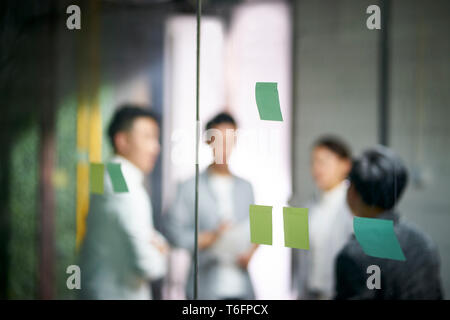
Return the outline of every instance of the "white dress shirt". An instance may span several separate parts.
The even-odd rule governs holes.
[[[333,298],[335,281],[334,270],[336,256],[349,239],[353,231],[352,222],[352,216],[348,208],[346,201],[346,194],[348,187],[348,182],[344,181],[331,190],[322,194],[321,198],[315,205],[310,208],[310,220],[309,224],[310,244],[310,251],[311,257],[309,269],[308,286],[309,290],[319,292],[322,299],[329,299]]]
[[[82,297],[88,299],[151,299],[151,293],[148,280],[163,277],[166,272],[166,257],[151,242],[154,237],[163,238],[153,227],[151,202],[144,185],[144,174],[134,165],[123,157],[117,156],[110,161],[121,164],[121,169],[129,191],[124,193],[115,193],[105,166],[104,195],[91,194],[90,205],[87,223],[87,231],[81,254],[81,277]]]
[[[234,248],[229,249],[220,243],[222,239],[219,239],[217,245],[223,250],[215,250],[214,245],[212,249],[216,252],[219,262],[216,283],[216,291],[217,295],[223,298],[238,298],[245,295],[246,285],[245,278],[242,270],[237,264],[237,255]],[[234,229],[238,227],[233,223],[235,219],[233,205],[234,201],[233,196],[233,180],[232,176],[221,175],[215,174],[211,174],[209,179],[212,190],[215,195],[218,202],[219,214],[223,222],[228,221],[232,225],[230,229],[223,234],[222,237],[226,241],[228,232],[232,236]],[[228,243],[232,243],[231,241],[227,241]]]

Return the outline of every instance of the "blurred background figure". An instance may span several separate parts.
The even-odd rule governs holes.
[[[352,231],[352,217],[346,205],[346,195],[348,184],[346,179],[351,167],[351,151],[347,144],[339,138],[334,136],[324,136],[314,143],[311,154],[311,172],[319,193],[311,203],[306,206],[309,210],[309,225],[310,251],[293,250],[294,281],[298,291],[298,298],[305,299],[329,299],[333,298],[334,278],[334,261],[336,256],[348,239]]]
[[[232,174],[228,167],[228,161],[231,155],[235,142],[235,132],[237,128],[235,120],[228,113],[220,113],[207,123],[206,127],[207,143],[211,146],[214,158],[213,163],[199,175],[199,231],[198,242],[199,250],[198,281],[199,299],[254,299],[254,294],[247,267],[258,245],[250,243],[248,206],[254,203],[253,189],[249,182]],[[192,254],[194,250],[194,206],[195,180],[191,178],[179,186],[174,204],[168,214],[166,227],[168,237],[174,246],[188,249]],[[192,263],[186,290],[187,298],[193,299],[193,265]]]
[[[396,205],[406,189],[408,178],[407,170],[401,159],[386,147],[380,146],[367,150],[355,160],[349,177],[351,183],[347,195],[347,200],[353,215],[360,217],[394,220],[394,231],[407,261],[401,261],[372,257],[365,254],[354,236],[350,240],[339,254],[336,265],[337,291],[336,299],[380,299],[387,300],[410,299],[424,299],[431,300],[442,299],[443,295],[441,287],[440,266],[440,260],[437,248],[431,238],[413,225],[402,220],[396,210]],[[366,283],[368,277],[367,268],[372,265],[377,265],[380,269],[380,289],[369,289]]]
[[[151,293],[148,280],[163,277],[166,272],[166,257],[168,248],[163,236],[153,228],[151,201],[144,184],[145,175],[152,171],[160,150],[158,118],[154,112],[131,105],[127,105],[118,109],[113,117],[108,132],[115,155],[110,162],[120,164],[129,192],[119,193],[113,191],[111,180],[105,169],[104,182],[104,194],[92,194],[87,222],[87,230],[81,251],[81,299],[151,299]]]

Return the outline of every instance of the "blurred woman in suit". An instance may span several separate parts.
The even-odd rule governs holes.
[[[325,136],[317,140],[313,146],[311,156],[311,172],[319,193],[307,206],[309,210],[309,222],[310,250],[306,251],[294,249],[292,253],[293,263],[293,285],[298,299],[332,299],[334,295],[334,263],[337,255],[352,234],[352,216],[346,203],[346,194],[348,186],[347,176],[351,168],[351,150],[342,139],[334,136]]]

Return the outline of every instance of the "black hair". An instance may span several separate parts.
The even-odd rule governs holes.
[[[222,112],[218,114],[213,118],[206,124],[206,130],[208,130],[218,125],[223,123],[227,123],[231,124],[236,127],[237,127],[237,124],[235,120],[230,114],[225,112]]]
[[[364,151],[361,156],[354,160],[349,176],[351,183],[366,205],[381,208],[387,210],[392,209],[397,203],[406,188],[408,180],[408,172],[402,160],[388,148],[382,146],[378,146]]]
[[[112,118],[108,128],[108,135],[112,146],[114,150],[116,150],[114,142],[114,138],[117,133],[122,131],[126,131],[130,130],[132,126],[134,121],[138,118],[142,117],[146,117],[156,121],[159,126],[160,120],[159,115],[155,112],[150,109],[141,106],[130,104],[124,104],[117,108],[115,113]]]
[[[352,156],[351,153],[351,149],[346,142],[345,142],[340,138],[336,136],[331,135],[327,135],[318,139],[314,144],[314,148],[319,147],[324,147],[331,151],[341,158],[342,159],[348,159],[350,160]]]

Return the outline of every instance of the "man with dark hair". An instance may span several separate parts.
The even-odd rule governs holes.
[[[232,116],[226,113],[220,113],[207,123],[206,128],[207,143],[211,146],[214,158],[212,163],[199,177],[199,203],[198,207],[199,223],[198,246],[199,250],[198,281],[198,299],[254,299],[254,294],[247,267],[258,245],[250,243],[248,206],[254,202],[253,189],[249,182],[232,174],[229,169],[228,161],[235,143],[235,133],[237,126]],[[191,178],[179,185],[176,198],[167,216],[166,228],[168,238],[174,246],[186,249],[192,253],[194,249],[194,197],[195,179]],[[187,298],[193,298],[193,268],[191,268],[186,290]]]
[[[91,194],[86,236],[81,251],[81,299],[151,299],[151,294],[148,281],[163,277],[166,271],[166,256],[168,248],[164,239],[153,227],[151,202],[145,187],[145,176],[152,171],[160,150],[158,116],[151,111],[134,105],[125,105],[117,110],[111,121],[108,132],[115,155],[110,161],[120,164],[122,173],[128,188],[128,192],[114,192],[109,174],[104,174],[104,194]]]
[[[313,145],[311,155],[311,172],[319,193],[310,203],[305,206],[309,208],[309,218],[310,250],[306,251],[294,249],[292,253],[292,266],[294,290],[298,299],[321,300],[333,299],[334,294],[334,264],[336,256],[348,240],[352,231],[352,217],[346,204],[345,197],[348,185],[346,178],[351,167],[351,150],[342,139],[333,135],[327,135],[319,138]]]
[[[363,153],[359,158],[355,160],[349,176],[351,184],[347,194],[347,201],[352,212],[356,216],[362,217],[394,220],[394,230],[407,261],[401,261],[372,257],[365,254],[354,236],[349,241],[340,253],[336,262],[336,299],[442,299],[439,255],[436,247],[430,238],[415,227],[402,221],[394,209],[406,187],[408,179],[407,170],[400,158],[387,148],[379,146]],[[381,273],[381,289],[369,289],[367,285],[367,268],[372,265],[379,266]]]
[[[108,129],[108,135],[115,154],[127,159],[140,169],[143,173],[147,174],[151,172],[155,163],[160,150],[159,143],[159,118],[157,114],[151,110],[131,105],[122,105],[113,116]]]
[[[236,130],[237,126],[236,122],[234,119],[231,115],[225,112],[222,112],[218,114],[213,118],[209,121],[208,121],[206,125],[206,129],[207,131],[221,124],[223,124],[227,123],[234,127]]]

